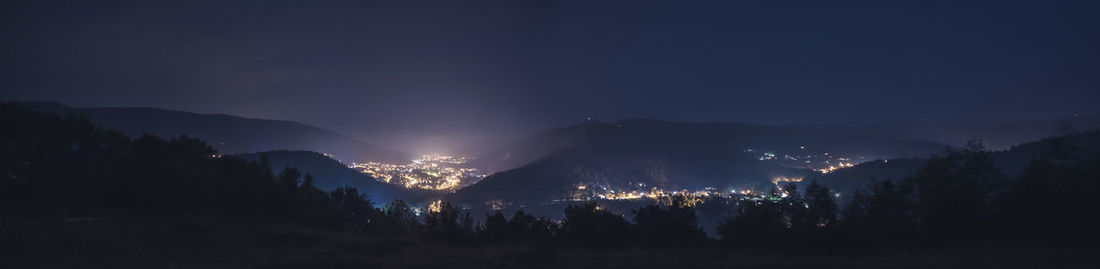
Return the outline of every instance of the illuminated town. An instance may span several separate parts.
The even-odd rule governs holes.
[[[420,157],[407,164],[393,164],[376,162],[358,163],[353,163],[348,167],[367,174],[384,183],[403,185],[406,188],[414,188],[444,191],[452,191],[476,183],[486,176],[475,168],[465,167],[463,166],[473,159],[463,157],[457,157],[439,154],[429,154]]]
[[[710,200],[751,200],[755,201],[766,200],[776,200],[790,196],[783,188],[785,184],[802,182],[802,177],[776,177],[771,180],[772,186],[765,192],[752,187],[721,189],[714,187],[707,187],[700,190],[689,190],[685,189],[675,190],[667,190],[657,187],[648,187],[643,183],[630,184],[630,188],[615,188],[604,185],[588,183],[576,183],[573,190],[568,193],[566,198],[555,200],[555,202],[572,202],[602,200],[637,200],[648,199],[663,203],[669,201],[672,197],[681,196],[685,198],[689,205],[700,204]],[[834,193],[838,198],[840,193]]]

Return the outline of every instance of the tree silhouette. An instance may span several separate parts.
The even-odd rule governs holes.
[[[565,234],[574,242],[590,246],[608,246],[619,245],[625,243],[629,234],[630,224],[621,216],[602,209],[597,203],[586,203],[584,204],[567,206],[564,210],[565,219],[563,221],[563,229]]]
[[[869,192],[860,190],[853,197],[852,201],[844,211],[843,225],[844,237],[848,239],[850,247],[874,248],[893,247],[907,247],[913,245],[915,238],[916,224],[912,215],[911,188],[906,185],[899,186],[890,180],[878,181],[871,180]]]
[[[356,228],[362,230],[367,230],[378,225],[379,219],[381,213],[374,207],[372,202],[366,194],[361,194],[355,187],[340,187],[333,190],[329,195],[342,212],[341,216],[343,216],[347,223],[351,223]]]
[[[395,200],[387,205],[383,211],[384,215],[385,227],[384,229],[391,232],[409,232],[418,231],[420,227],[420,223],[416,214],[407,203],[401,200]]]
[[[552,236],[556,236],[561,228],[559,225],[545,218],[538,218],[521,210],[514,213],[508,223],[508,229],[512,232],[512,236],[516,241],[523,242],[549,242]]]
[[[674,247],[698,244],[705,241],[706,237],[702,230],[698,225],[695,210],[688,205],[684,195],[673,196],[670,204],[666,206],[658,205],[650,205],[633,210],[636,227],[639,236],[644,243],[654,246]]]
[[[1003,233],[1016,235],[1011,238],[1017,241],[1047,245],[1065,245],[1082,246],[1091,244],[1100,238],[1100,234],[1092,224],[1084,220],[1100,218],[1100,205],[1092,197],[1094,191],[1100,188],[1100,159],[1094,154],[1087,154],[1082,150],[1062,138],[1049,139],[1047,144],[1023,170],[1018,180],[1011,184],[1006,194],[998,199],[998,205],[1002,206],[1004,214],[1000,221],[1006,224]]]
[[[483,225],[480,227],[478,232],[480,237],[483,241],[495,243],[504,242],[513,239],[513,235],[514,233],[509,226],[508,219],[499,211],[495,211],[491,214],[486,214],[486,219]]]
[[[995,227],[991,198],[1003,185],[1003,177],[998,169],[994,166],[980,140],[972,139],[962,151],[949,151],[946,155],[931,158],[915,176],[907,179],[915,186],[915,211],[923,240],[929,244],[954,244],[968,242],[979,242],[989,238],[989,227]]]
[[[450,241],[459,241],[467,238],[472,231],[473,221],[468,213],[464,214],[461,209],[453,205],[447,201],[441,201],[436,211],[429,211],[424,218],[425,227],[430,237]]]
[[[778,249],[787,236],[788,229],[785,223],[783,213],[779,204],[766,201],[743,201],[737,209],[736,215],[723,220],[717,230],[723,243],[727,246],[739,248],[753,248]]]

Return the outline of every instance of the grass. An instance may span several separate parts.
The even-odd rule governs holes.
[[[962,249],[949,249],[840,256],[785,255],[781,253],[761,253],[714,248],[688,249],[655,249],[637,248],[615,249],[545,248],[519,245],[472,246],[429,242],[393,236],[352,233],[335,233],[322,230],[247,222],[219,222],[201,219],[162,219],[158,220],[117,220],[87,223],[43,223],[9,226],[0,240],[0,268],[449,268],[725,268],[1090,268],[1096,264],[1090,251],[1082,250],[1027,249],[991,247]]]

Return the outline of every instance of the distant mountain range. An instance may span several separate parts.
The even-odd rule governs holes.
[[[279,120],[255,119],[219,114],[202,114],[153,108],[127,107],[119,108],[97,107],[90,108],[70,107],[56,103],[46,102],[29,102],[21,104],[36,110],[58,113],[66,113],[73,112],[85,115],[95,123],[105,128],[118,130],[130,136],[139,136],[146,133],[168,138],[186,135],[204,140],[224,154],[246,153],[277,150],[303,150],[327,153],[343,160],[352,161],[363,161],[370,160],[407,162],[411,157],[404,154],[376,147],[332,131],[296,122]]]
[[[796,177],[820,175],[799,165],[802,160],[819,162],[824,155],[833,161],[842,157],[856,163],[884,159],[890,159],[889,168],[874,168],[879,162],[870,162],[857,169],[842,169],[826,182],[841,183],[854,177],[838,177],[854,170],[869,171],[879,177],[901,177],[909,169],[919,168],[924,158],[950,147],[960,145],[970,138],[982,138],[990,148],[999,149],[1068,132],[1094,129],[1100,126],[1100,118],[1089,117],[1043,122],[984,124],[891,124],[863,126],[780,126],[732,123],[684,123],[639,119],[629,119],[610,123],[591,121],[552,130],[513,143],[496,152],[479,157],[478,166],[489,171],[502,171],[455,193],[454,200],[471,203],[496,200],[524,203],[535,203],[561,198],[579,183],[593,183],[622,186],[637,183],[667,189],[740,186],[766,186],[775,177]],[[775,155],[776,161],[761,161],[764,153]],[[799,159],[783,162],[785,157]]]
[[[799,177],[811,174],[809,170],[775,161],[762,161],[761,153],[793,158],[844,156],[869,160],[881,158],[927,156],[945,148],[944,144],[908,139],[901,139],[861,128],[836,127],[773,126],[730,123],[683,123],[634,119],[609,123],[591,121],[577,125],[553,130],[522,141],[502,151],[486,157],[482,161],[498,161],[492,167],[511,167],[531,159],[538,159],[533,163],[492,175],[475,185],[459,190],[455,195],[456,200],[472,202],[491,200],[534,202],[559,198],[577,183],[594,183],[611,186],[645,185],[671,190],[737,186],[770,185],[774,177]],[[547,154],[540,159],[537,154]]]
[[[731,133],[729,139],[746,139],[765,148],[775,144],[788,147],[803,140],[827,140],[832,138],[811,136],[794,140],[789,139],[792,133],[833,134],[935,144],[946,146],[961,146],[970,138],[980,138],[989,149],[1002,150],[1016,145],[1049,137],[1100,129],[1100,115],[1094,115],[1043,121],[1032,121],[989,123],[897,123],[866,125],[845,125],[797,126],[765,125],[730,122],[698,123],[679,123],[684,125],[707,126],[723,126],[723,132]],[[617,125],[660,121],[640,119],[628,119],[613,123],[590,121],[549,130],[509,143],[482,143],[486,145],[505,145],[496,150],[481,149],[476,165],[486,171],[505,171],[529,164],[560,150],[581,144],[585,141],[587,131],[593,126],[612,124]],[[913,155],[908,152],[895,152],[890,149],[869,149],[865,151],[882,153],[881,158],[919,157],[924,154]]]
[[[930,141],[955,146],[962,146],[969,138],[980,138],[988,148],[995,150],[1004,150],[1016,145],[1051,137],[1100,129],[1100,114],[1090,116],[1079,116],[1043,121],[1031,121],[987,123],[900,123],[872,125],[865,128],[888,133],[895,137]]]
[[[918,168],[925,158],[948,147],[961,145],[970,137],[982,138],[992,149],[1004,149],[1017,144],[1063,133],[1092,130],[1100,126],[1100,117],[1076,117],[1054,121],[986,124],[889,124],[854,126],[790,126],[735,123],[687,123],[640,119],[629,119],[612,122],[589,121],[550,130],[519,140],[480,156],[471,165],[488,172],[500,171],[471,186],[458,190],[451,198],[459,202],[478,203],[494,199],[522,203],[537,203],[560,198],[581,183],[593,183],[605,186],[646,186],[672,190],[738,186],[769,186],[776,177],[803,177],[820,179],[830,185],[855,186],[865,182],[868,177],[899,178]],[[329,130],[290,121],[252,119],[220,114],[200,114],[151,108],[75,108],[49,102],[31,102],[23,105],[42,111],[84,114],[97,124],[133,136],[148,133],[164,137],[186,135],[206,141],[223,153],[255,158],[255,152],[266,152],[277,170],[289,165],[315,175],[321,187],[356,186],[383,200],[426,196],[375,181],[318,152],[330,154],[339,160],[406,163],[412,156],[379,148]],[[1019,169],[1018,163],[1029,158],[1020,148],[1030,147],[1026,144],[998,154],[1007,169]],[[825,175],[810,170],[837,160],[864,164]],[[873,160],[890,159],[889,163]]]
[[[807,180],[817,180],[839,190],[850,192],[864,187],[873,180],[900,180],[906,177],[914,175],[924,164],[927,158],[878,160],[857,165],[850,168],[838,170],[832,173],[808,177]],[[1016,176],[1027,166],[1029,162],[1045,150],[1057,139],[1084,154],[1100,154],[1100,131],[1089,131],[1024,143],[1002,150],[992,152],[991,157],[995,165],[1007,176]]]

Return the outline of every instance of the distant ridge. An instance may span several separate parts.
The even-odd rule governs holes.
[[[1049,120],[1007,122],[939,123],[920,122],[910,123],[906,122],[863,125],[773,125],[723,121],[699,122],[678,122],[639,118],[627,118],[612,122],[590,120],[541,132],[515,141],[504,143],[482,143],[482,147],[496,145],[496,149],[482,149],[475,164],[478,168],[492,172],[514,169],[548,156],[557,151],[584,143],[590,131],[609,126],[667,125],[688,127],[720,134],[703,134],[707,136],[726,136],[731,140],[745,140],[757,145],[780,147],[790,147],[794,139],[827,141],[829,136],[841,135],[851,137],[862,137],[889,144],[910,143],[909,150],[899,148],[883,149],[864,148],[863,151],[883,153],[876,158],[890,158],[923,157],[948,146],[959,147],[972,138],[980,138],[989,149],[1003,150],[1018,144],[1076,132],[1085,132],[1100,129],[1100,115],[1084,115]],[[844,142],[849,145],[833,147],[851,151],[850,145],[861,146],[869,144]],[[940,146],[932,151],[912,149],[925,147],[919,144]]]
[[[719,186],[764,183],[769,175],[801,173],[781,167],[774,167],[749,159],[744,151],[751,149],[800,154],[825,154],[866,157],[859,161],[890,159],[890,165],[882,167],[881,162],[871,162],[858,169],[882,177],[902,177],[909,170],[919,168],[922,159],[951,147],[957,147],[971,138],[983,139],[992,150],[1006,150],[1022,143],[1063,135],[1067,132],[1094,131],[1100,124],[1100,117],[1083,116],[1046,121],[965,124],[903,123],[868,125],[824,125],[820,126],[768,125],[728,122],[675,122],[647,119],[625,119],[613,122],[589,121],[549,130],[509,144],[496,151],[478,157],[477,166],[488,171],[500,171],[479,183],[457,192],[456,199],[472,202],[489,199],[536,201],[555,198],[579,181],[636,182],[681,187]],[[829,181],[835,184],[862,183],[865,179],[831,177]],[[802,173],[817,178],[818,172]],[[836,175],[853,173],[851,168]],[[1027,159],[1023,155],[1005,159]],[[664,175],[654,176],[655,171]]]
[[[481,160],[498,162],[496,167],[510,167],[526,159],[536,159],[531,163],[491,175],[482,181],[454,193],[456,200],[473,204],[491,200],[501,200],[523,204],[538,203],[560,198],[577,183],[596,183],[621,186],[642,184],[672,190],[686,189],[697,190],[705,187],[756,186],[768,188],[775,177],[799,177],[815,172],[756,159],[765,151],[803,155],[863,156],[868,160],[891,157],[919,157],[931,155],[947,145],[918,140],[896,138],[887,134],[847,127],[776,126],[733,123],[686,123],[641,119],[629,119],[610,123],[591,121],[549,131],[519,142]]]
[[[819,181],[841,191],[850,192],[864,187],[873,180],[900,180],[913,175],[922,167],[928,158],[907,158],[902,159],[878,160],[857,165],[853,167],[838,170],[832,173],[812,176],[806,179]],[[1016,145],[1004,150],[992,151],[990,156],[993,162],[1006,176],[1017,176],[1028,164],[1032,160],[1048,148],[1050,144],[1056,141],[1063,143],[1083,154],[1100,154],[1100,131],[1091,131],[1052,137]]]
[[[244,118],[225,114],[203,114],[154,108],[136,107],[109,107],[75,108],[52,102],[27,102],[22,104],[33,109],[56,113],[67,113],[72,112],[88,116],[94,123],[109,129],[115,129],[134,137],[147,133],[163,137],[175,137],[186,135],[205,140],[224,154],[249,153],[276,150],[303,150],[327,153],[345,161],[406,161],[410,159],[407,155],[376,147],[329,130],[292,121]]]

